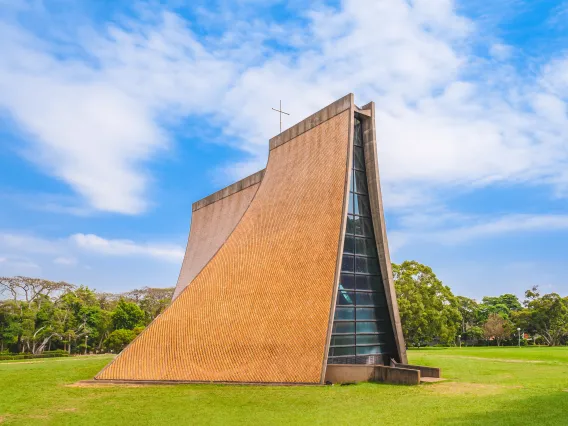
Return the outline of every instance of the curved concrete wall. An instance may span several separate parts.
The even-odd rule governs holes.
[[[250,204],[260,184],[256,183],[199,209],[194,211],[192,215],[191,227],[186,250],[177,284],[173,296],[173,300],[183,291],[217,252],[235,228]]]
[[[96,377],[97,379],[207,381],[283,383],[321,383],[338,257],[346,185],[349,130],[352,125],[351,109],[332,110],[329,119],[293,134],[291,139],[275,145],[271,151],[265,175],[251,204],[227,240],[191,283],[145,331]],[[350,95],[344,102],[351,105]]]

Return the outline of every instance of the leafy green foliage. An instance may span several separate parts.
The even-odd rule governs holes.
[[[458,302],[448,286],[444,286],[429,267],[414,261],[406,261],[399,265],[393,264],[393,272],[403,330],[407,344],[418,346],[426,345],[438,340],[442,343],[450,343],[455,341],[462,319],[458,306]]]
[[[28,277],[0,278],[0,353],[8,355],[13,353],[41,354],[57,348],[68,354],[89,352],[118,351],[127,344],[167,307],[171,300],[173,288],[143,288],[120,294],[98,293],[86,287]],[[393,272],[404,334],[408,346],[443,345],[456,345],[458,340],[464,345],[518,345],[517,326],[522,330],[521,344],[536,342],[553,346],[568,343],[568,299],[553,293],[541,296],[536,287],[526,292],[524,304],[513,294],[484,297],[481,302],[462,296],[454,296],[449,287],[444,285],[429,267],[414,261],[406,261],[399,265],[393,264]]]
[[[121,351],[136,337],[136,333],[132,330],[121,329],[117,329],[112,332],[106,340],[105,343],[106,348],[113,352],[117,353]]]
[[[482,298],[482,303],[486,305],[493,306],[504,305],[509,312],[514,311],[518,311],[522,309],[522,306],[517,296],[510,294],[505,294],[495,297],[490,297],[486,296]]]
[[[97,293],[86,287],[78,287],[65,283],[56,283],[41,279],[22,277],[0,278],[0,296],[9,296],[0,302],[0,353],[9,350],[16,353],[42,354],[48,353],[50,348],[63,350],[66,354],[90,351],[99,352],[105,350],[105,343],[113,330],[126,330],[136,335],[164,309],[171,299],[173,289],[157,289],[145,288],[120,295]],[[126,341],[125,332],[120,338],[114,337],[114,347],[120,347],[119,340]]]
[[[131,302],[127,302],[123,299],[120,299],[112,315],[112,325],[115,330],[122,329],[126,329],[131,330],[138,326],[144,325],[145,314],[139,306]]]
[[[538,288],[535,287],[525,293],[526,299],[525,303],[526,309],[517,312],[514,318],[521,328],[532,333],[539,335],[548,345],[552,346],[560,344],[568,335],[568,298],[563,298],[555,293],[540,295]]]

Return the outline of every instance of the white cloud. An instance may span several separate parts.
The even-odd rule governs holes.
[[[53,260],[53,263],[60,265],[71,266],[73,266],[77,264],[77,259],[76,259],[72,257],[66,257],[60,256],[62,257],[58,257]]]
[[[82,249],[106,255],[115,256],[145,256],[175,262],[180,262],[183,258],[185,250],[181,246],[171,245],[147,244],[138,244],[129,240],[105,239],[93,234],[75,234],[70,237],[70,241]]]
[[[60,251],[62,246],[62,242],[58,240],[50,240],[33,236],[28,234],[5,232],[0,232],[0,249],[18,252],[52,254]]]
[[[172,121],[191,113],[204,113],[203,105],[211,104],[220,88],[226,88],[230,67],[213,57],[196,41],[183,22],[174,15],[166,13],[158,25],[132,25],[128,31],[112,25],[104,34],[77,40],[78,47],[86,52],[86,58],[61,59],[62,52],[23,29],[0,23],[0,35],[5,42],[0,60],[0,106],[7,110],[34,143],[27,148],[25,155],[48,173],[66,182],[96,209],[124,213],[141,213],[147,206],[145,191],[150,179],[145,164],[161,150],[168,148],[168,137],[162,125],[167,118]]]
[[[480,32],[473,21],[458,14],[454,1],[344,0],[338,8],[304,8],[306,25],[284,27],[256,19],[244,21],[233,18],[221,36],[202,37],[192,32],[188,21],[173,13],[153,13],[152,20],[117,20],[101,30],[85,29],[64,41],[82,54],[68,58],[58,46],[33,36],[27,29],[4,24],[0,30],[4,43],[0,64],[0,102],[34,142],[27,156],[50,174],[66,182],[96,209],[137,214],[148,207],[146,190],[151,180],[148,163],[161,151],[170,147],[169,128],[188,115],[204,117],[223,127],[231,145],[250,155],[250,161],[227,166],[230,176],[237,179],[264,166],[268,139],[277,132],[278,118],[269,108],[283,98],[285,108],[293,114],[284,124],[290,125],[352,90],[360,103],[376,100],[381,172],[388,206],[399,207],[433,201],[432,189],[490,185],[499,182],[551,184],[561,196],[568,186],[568,153],[564,144],[568,137],[566,59],[560,56],[536,71],[537,79],[507,62],[509,46]],[[476,56],[474,47],[491,39],[488,49],[499,62]],[[283,51],[270,47],[273,40],[290,45]]]
[[[568,215],[538,214],[511,214],[498,217],[492,216],[470,216],[448,213],[433,213],[403,216],[400,229],[389,233],[393,253],[406,245],[422,243],[449,245],[467,244],[472,241],[485,238],[500,237],[509,234],[524,234],[532,232],[549,232],[568,231]]]
[[[39,270],[40,266],[26,258],[12,257],[0,257],[0,276],[15,275],[14,271],[18,271]]]
[[[25,255],[36,255],[40,258],[50,255],[53,260],[49,262],[59,265],[71,266],[78,263],[77,256],[84,257],[94,254],[98,254],[110,257],[144,257],[161,261],[180,263],[184,255],[184,247],[173,244],[150,242],[135,242],[130,240],[116,239],[108,239],[92,234],[77,233],[66,238],[52,239],[33,236],[14,232],[8,233],[0,233],[0,253],[7,253],[11,255],[2,258],[7,262],[12,256]]]
[[[512,46],[501,43],[495,43],[490,46],[489,51],[490,55],[496,59],[499,60],[505,60],[510,58],[513,50]]]

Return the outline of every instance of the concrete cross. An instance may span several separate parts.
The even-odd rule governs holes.
[[[273,108],[271,109],[277,112],[279,112],[280,116],[280,133],[282,133],[282,114],[290,115],[289,113],[282,111],[281,99],[280,102],[280,106],[278,110]]]

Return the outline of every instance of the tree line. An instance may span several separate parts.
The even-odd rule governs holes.
[[[171,300],[174,288],[144,288],[118,294],[97,292],[83,286],[77,286],[64,282],[56,282],[43,279],[18,276],[14,277],[0,277],[0,352],[40,354],[46,351],[63,350],[68,353],[105,352],[118,352],[131,341],[158,315],[167,307]]]
[[[465,344],[470,345],[491,345],[542,344],[552,346],[568,344],[568,297],[563,297],[555,293],[541,294],[537,286],[526,291],[522,302],[514,294],[505,294],[498,296],[484,296],[480,302],[463,296],[455,296],[449,287],[443,284],[436,276],[432,269],[415,261],[406,261],[399,265],[393,263],[393,274],[404,335],[408,346],[449,345]]]
[[[87,287],[35,278],[17,276],[13,277],[0,277],[0,353],[20,353],[41,354],[46,351],[60,350],[69,353],[84,353],[119,352],[129,343],[157,316],[169,305],[174,288],[142,288],[119,294],[97,292]],[[415,261],[406,261],[401,264],[393,264],[393,273],[403,331],[408,346],[449,345],[494,345],[526,343],[555,346],[568,344],[568,298],[555,293],[541,294],[537,287],[527,290],[522,302],[513,294],[483,297],[481,302],[462,296],[457,296],[437,278],[431,268]]]

